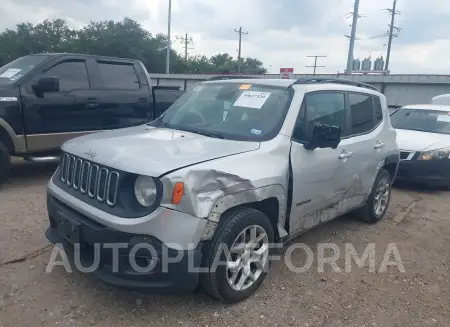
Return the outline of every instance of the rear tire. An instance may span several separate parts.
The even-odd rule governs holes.
[[[6,182],[7,179],[9,175],[11,164],[11,158],[8,150],[4,144],[0,140],[0,185],[1,185]]]
[[[389,206],[392,189],[392,180],[391,176],[388,171],[382,168],[379,171],[375,180],[371,193],[368,198],[364,207],[360,209],[356,212],[356,216],[363,221],[369,223],[375,223],[381,220],[384,216]]]
[[[208,268],[208,272],[201,274],[200,282],[204,290],[216,299],[229,303],[239,302],[251,296],[259,287],[267,275],[268,270],[270,245],[274,239],[273,229],[268,217],[256,209],[244,207],[233,209],[223,215],[212,239],[206,247],[204,254],[204,267]],[[252,246],[250,240],[257,240]],[[264,250],[267,246],[267,254]],[[241,279],[245,280],[240,284]],[[237,249],[235,253],[232,249]]]

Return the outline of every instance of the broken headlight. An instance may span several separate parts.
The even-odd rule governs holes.
[[[418,158],[418,160],[431,160],[448,159],[450,154],[450,147],[448,148],[446,148],[435,150],[430,151],[422,152]]]

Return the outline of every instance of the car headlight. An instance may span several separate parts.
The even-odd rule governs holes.
[[[145,207],[149,207],[153,205],[157,199],[157,187],[155,182],[153,178],[146,176],[137,176],[134,186],[134,192],[137,200],[141,205]]]
[[[450,148],[446,148],[442,149],[434,150],[430,151],[422,152],[419,157],[418,160],[431,160],[448,159],[450,154]]]

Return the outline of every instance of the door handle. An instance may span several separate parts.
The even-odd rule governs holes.
[[[86,102],[86,107],[89,108],[94,108],[98,107],[98,104],[96,98],[88,98]]]
[[[381,142],[378,142],[374,145],[374,149],[379,149],[384,147],[385,145],[385,144]]]
[[[339,154],[338,158],[341,159],[346,159],[352,156],[353,154],[353,152],[344,152],[340,154]]]

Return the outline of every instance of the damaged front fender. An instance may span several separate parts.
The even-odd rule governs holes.
[[[200,218],[208,218],[214,204],[218,199],[228,194],[237,193],[246,190],[254,189],[254,186],[250,180],[242,178],[238,176],[221,171],[210,169],[191,169],[182,178],[175,176],[162,179],[164,191],[162,205],[172,209],[184,212]],[[181,181],[184,183],[184,194],[180,204],[175,204],[171,203],[173,189],[175,184]]]
[[[210,239],[214,233],[216,227],[223,213],[229,209],[247,203],[252,203],[262,201],[269,198],[276,198],[279,204],[278,213],[278,232],[280,236],[285,236],[284,224],[286,217],[286,199],[285,190],[283,186],[279,184],[273,184],[273,180],[269,178],[260,179],[255,183],[248,179],[227,172],[211,169],[191,169],[182,177],[177,175],[168,177],[162,179],[164,191],[163,200],[161,205],[171,209],[180,211],[201,218],[208,219],[208,227],[204,234],[203,239]],[[171,202],[172,196],[171,190],[173,190],[175,184],[180,181],[184,181],[184,194],[180,204],[174,204]]]

